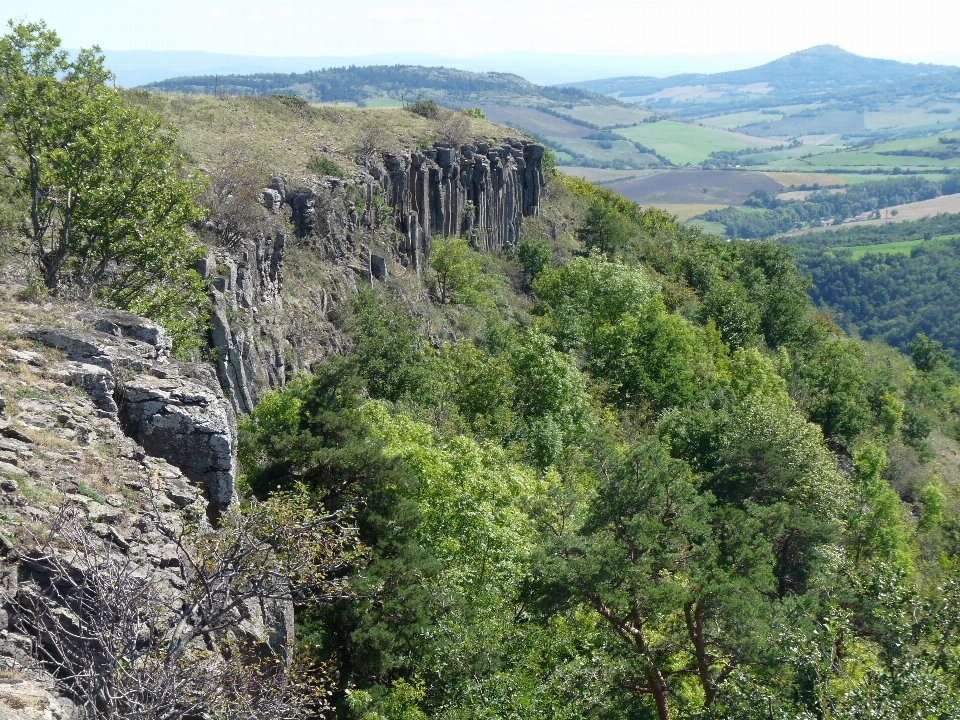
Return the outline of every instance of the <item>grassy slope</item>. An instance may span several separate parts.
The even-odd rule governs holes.
[[[249,161],[261,165],[267,173],[284,172],[295,176],[307,174],[306,165],[312,155],[321,154],[330,157],[349,173],[354,169],[355,147],[361,137],[377,128],[383,149],[392,150],[432,143],[440,139],[437,123],[401,109],[367,109],[338,106],[314,106],[296,107],[275,99],[250,96],[238,96],[219,99],[209,96],[187,96],[129,91],[125,94],[133,102],[161,115],[164,119],[180,128],[178,143],[193,163],[206,170],[223,161],[224,153],[239,152]],[[468,118],[470,136],[475,139],[484,139],[523,136],[521,132],[498,125],[490,121]]]

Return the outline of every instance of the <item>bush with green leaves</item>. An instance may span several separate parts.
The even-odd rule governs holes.
[[[441,304],[452,303],[468,305],[481,305],[488,301],[484,293],[493,287],[493,279],[483,271],[482,256],[470,247],[469,241],[464,238],[451,237],[447,239],[438,236],[433,238],[429,262],[436,297]]]
[[[434,119],[439,116],[441,109],[440,105],[433,99],[424,99],[419,96],[416,101],[406,106],[408,111],[425,118]]]
[[[320,155],[313,155],[309,160],[307,164],[308,169],[320,175],[341,178],[345,176],[344,172],[336,162],[326,156]]]

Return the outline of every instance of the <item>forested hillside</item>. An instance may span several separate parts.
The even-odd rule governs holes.
[[[567,102],[590,99],[596,102],[613,102],[592,92],[571,88],[553,88],[537,86],[516,75],[505,73],[477,73],[458,70],[453,68],[396,65],[331,68],[303,73],[266,73],[247,75],[206,76],[173,78],[145,85],[148,90],[196,94],[257,94],[266,95],[282,93],[297,94],[315,102],[361,102],[369,98],[382,98],[415,100],[418,93],[440,100],[451,102],[494,102],[520,98],[527,102],[537,98]]]
[[[956,357],[960,357],[960,317],[957,312],[960,305],[960,216],[944,214],[921,221],[803,235],[785,240],[794,245],[800,270],[812,278],[811,294],[816,304],[828,310],[837,323],[867,339],[879,338],[904,351],[919,332],[939,342]]]
[[[45,317],[95,303],[146,313],[173,331],[185,378],[206,377],[238,412],[236,493],[205,522],[186,510],[200,496],[186,483],[164,507],[180,531],[140,519],[137,538],[197,542],[198,553],[156,551],[158,565],[181,569],[179,586],[128,583],[173,608],[148,616],[106,580],[127,543],[103,520],[123,514],[124,494],[112,515],[99,501],[75,503],[79,536],[110,555],[71,553],[62,584],[39,585],[29,574],[66,544],[60,525],[41,531],[31,517],[4,526],[3,554],[26,579],[15,599],[2,594],[3,616],[52,684],[95,706],[77,687],[111,698],[109,718],[195,716],[393,720],[492,718],[628,720],[950,718],[960,716],[960,380],[955,360],[924,335],[911,338],[906,352],[852,338],[813,306],[790,249],[772,242],[727,242],[598,186],[557,172],[544,148],[479,116],[419,105],[408,112],[316,107],[296,98],[172,96],[114,91],[95,52],[69,62],[44,26],[18,25],[2,42],[3,141],[12,159],[1,217],[10,296],[19,304],[2,338],[25,349],[22,317]],[[208,395],[174,388],[168,364],[135,358],[89,392],[165,408],[176,399],[198,418]],[[152,175],[104,173],[90,189],[81,169],[110,149]],[[23,418],[42,387],[25,371],[9,406]],[[13,468],[6,479],[53,504],[42,477]],[[78,468],[74,494],[93,500],[100,465]],[[79,637],[98,669],[54,651]],[[137,478],[145,494],[171,474],[159,464]],[[61,333],[86,360],[106,363],[82,337]],[[44,202],[52,221],[42,228],[19,221]],[[132,209],[118,204],[130,179],[145,195]],[[50,279],[49,237],[61,238],[58,272]],[[264,636],[296,634],[289,652],[274,650]],[[119,326],[100,322],[96,331],[127,348]],[[225,410],[217,438],[229,450],[232,426]],[[40,353],[17,348],[12,356],[36,368]],[[131,126],[154,143],[122,144]],[[123,457],[140,463],[140,430]],[[48,606],[59,626],[30,624]],[[291,626],[273,602],[296,606]],[[90,603],[88,587],[101,588],[106,601]],[[86,364],[57,377],[73,383]],[[270,363],[259,377],[250,358]],[[163,213],[172,197],[181,214]]]
[[[264,497],[275,488],[300,486],[330,507],[353,507],[371,558],[361,584],[370,599],[304,609],[301,618],[314,659],[332,664],[343,714],[392,717],[414,710],[430,717],[770,717],[861,717],[861,711],[952,715],[957,710],[956,649],[949,628],[957,565],[956,464],[938,453],[956,444],[960,391],[955,365],[921,342],[915,362],[886,348],[854,342],[813,312],[787,251],[769,243],[729,244],[697,234],[584,182],[555,177],[550,202],[581,217],[576,235],[584,247],[567,258],[531,225],[516,254],[522,293],[534,304],[527,315],[498,277],[480,274],[480,259],[455,240],[436,249],[434,282],[454,263],[453,297],[427,315],[386,288],[363,291],[350,305],[352,350],[267,398],[242,425],[241,445],[250,491]],[[430,344],[437,312],[462,327],[457,343]]]

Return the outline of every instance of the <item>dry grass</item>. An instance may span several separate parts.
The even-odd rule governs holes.
[[[337,162],[350,176],[356,167],[354,161],[358,149],[368,150],[372,134],[380,151],[391,151],[406,147],[429,146],[443,140],[441,123],[412,113],[394,109],[357,108],[334,105],[299,105],[268,97],[232,96],[222,99],[211,96],[188,96],[127,91],[128,101],[160,115],[168,122],[180,127],[179,144],[190,160],[202,169],[214,168],[222,155],[240,146],[252,161],[268,166],[270,172],[283,172],[295,178],[307,175],[307,163],[315,154],[323,154]],[[499,143],[504,137],[505,128],[490,121],[463,116],[466,121],[462,136],[474,141],[495,139]],[[520,131],[510,130],[510,137],[523,136]],[[370,133],[371,126],[378,132]]]

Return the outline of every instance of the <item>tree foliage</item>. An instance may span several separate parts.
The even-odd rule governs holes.
[[[38,270],[51,293],[78,291],[81,295],[152,317],[182,333],[184,313],[203,305],[203,285],[192,267],[202,252],[185,227],[201,218],[201,210],[192,200],[202,186],[197,175],[187,173],[175,144],[175,133],[157,118],[125,104],[119,93],[106,85],[113,77],[105,68],[98,48],[82,51],[71,61],[55,33],[41,23],[11,24],[10,31],[0,41],[0,138],[5,169],[30,208],[23,233]]]

